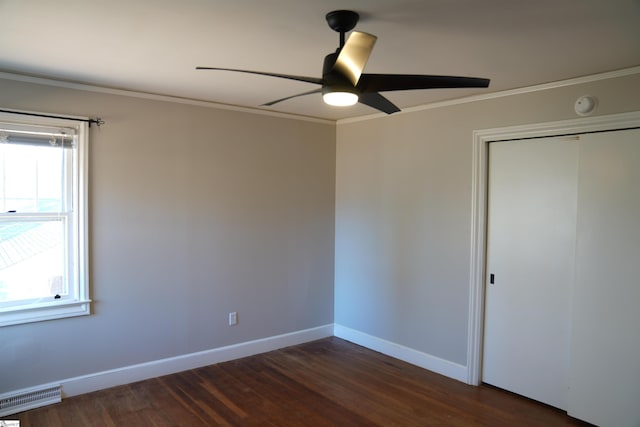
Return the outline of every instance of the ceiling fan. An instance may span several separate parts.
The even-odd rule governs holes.
[[[450,76],[402,74],[362,74],[363,70],[377,39],[374,35],[362,32],[352,32],[345,44],[345,33],[353,29],[358,22],[359,16],[356,12],[345,10],[338,10],[327,13],[326,18],[329,27],[340,34],[340,46],[335,53],[331,53],[324,58],[322,78],[317,78],[258,71],[213,67],[196,67],[197,70],[216,70],[237,72],[261,75],[306,82],[320,85],[320,88],[268,102],[262,106],[268,106],[297,97],[321,92],[325,103],[336,106],[348,106],[359,102],[388,114],[398,112],[401,110],[379,92],[389,91],[444,88],[483,88],[488,87],[490,80],[485,78]]]

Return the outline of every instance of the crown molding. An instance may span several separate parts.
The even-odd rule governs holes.
[[[326,124],[336,124],[335,120],[324,119],[288,113],[269,111],[249,107],[245,107],[187,98],[129,90],[112,88],[88,84],[27,75],[0,71],[0,79],[4,79],[70,89],[80,90],[114,95],[125,96],[150,100],[183,104],[208,108],[226,110],[289,119]]]
[[[194,99],[129,90],[112,88],[61,80],[0,71],[0,78],[4,79],[79,90],[168,102],[254,114],[326,124],[335,124],[339,125],[383,118],[389,116],[383,113],[376,113],[368,115],[335,120],[318,118],[287,113],[268,111],[255,108],[238,106]],[[640,66],[628,68],[531,86],[488,93],[449,100],[435,102],[407,108],[393,115],[407,114],[427,110],[511,96],[576,85],[632,75],[640,73]]]
[[[413,107],[405,108],[400,112],[393,114],[396,115],[407,114],[432,109],[464,104],[474,102],[530,93],[558,88],[594,82],[637,74],[640,74],[640,66],[634,67],[563,80],[542,84],[519,88],[500,91],[443,101],[435,102]],[[338,125],[370,120],[388,116],[382,113],[376,113],[370,115],[336,120]]]

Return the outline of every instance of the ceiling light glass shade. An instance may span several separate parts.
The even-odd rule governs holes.
[[[337,91],[335,92],[329,92],[323,94],[323,99],[326,104],[334,106],[350,106],[356,104],[358,101],[358,95],[354,93],[348,92],[343,92]]]

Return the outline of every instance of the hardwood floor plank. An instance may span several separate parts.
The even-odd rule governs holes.
[[[288,348],[66,399],[62,403],[25,412],[13,417],[21,420],[21,426],[69,427],[130,425],[138,427],[263,426],[505,426],[589,426],[556,409],[490,386],[473,387],[333,337]]]

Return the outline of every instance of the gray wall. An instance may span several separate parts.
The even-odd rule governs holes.
[[[577,118],[573,106],[579,96],[589,94],[599,98],[599,106],[594,115],[601,115],[640,110],[640,74],[630,76],[431,109],[366,121],[339,123],[337,131],[336,204],[335,323],[465,366],[467,362],[467,333],[470,274],[472,161],[472,132],[476,130]]]
[[[472,130],[576,118],[572,103],[584,93],[599,97],[598,115],[640,110],[639,75],[608,80],[338,125],[332,125],[0,80],[1,107],[104,117],[108,124],[91,132],[91,273],[94,316],[0,328],[0,393],[48,382],[333,323],[338,324],[466,366],[470,251]],[[240,325],[227,327],[227,312],[239,311]],[[334,299],[334,193],[335,197],[335,304]]]
[[[0,328],[0,393],[83,375],[333,323],[335,125],[200,107],[174,103],[5,80],[0,80],[0,103],[3,108],[104,117],[106,125],[90,130],[90,255],[92,316],[58,320]],[[227,313],[238,311],[239,325],[227,327]]]

